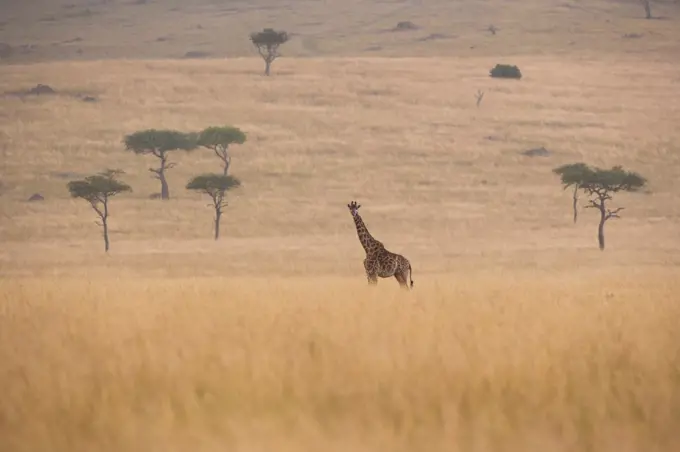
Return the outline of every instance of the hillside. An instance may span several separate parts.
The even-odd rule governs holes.
[[[257,55],[248,40],[249,33],[267,27],[285,29],[294,36],[283,52],[288,57],[353,56],[446,56],[465,57],[525,55],[555,55],[592,56],[600,54],[667,57],[678,54],[680,3],[673,1],[653,1],[653,11],[658,20],[645,20],[643,7],[636,0],[556,1],[527,0],[514,2],[488,1],[411,0],[391,1],[354,0],[331,2],[309,0],[279,1],[267,0],[191,1],[169,0],[65,0],[61,1],[33,0],[4,0],[0,17],[0,42],[6,45],[2,61],[17,62],[74,59],[126,58],[182,58],[190,51],[210,57],[227,58]],[[416,26],[415,30],[393,31],[397,24],[408,20]],[[488,28],[493,25],[498,31],[493,35]]]

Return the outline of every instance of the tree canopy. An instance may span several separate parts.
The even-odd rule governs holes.
[[[197,143],[200,146],[211,148],[225,147],[225,148],[232,144],[243,144],[246,140],[246,135],[239,128],[230,126],[212,126],[206,128],[198,134]]]
[[[610,169],[604,169],[596,167],[591,167],[581,162],[559,166],[552,171],[561,177],[561,181],[565,187],[576,185],[591,194],[596,193],[603,192],[636,191],[641,188],[646,184],[646,179],[640,175],[634,172],[626,171],[620,166],[615,166]]]
[[[109,169],[98,174],[86,177],[82,180],[70,181],[68,184],[68,189],[72,197],[82,198],[92,203],[103,202],[108,198],[120,193],[132,190],[130,186],[116,179],[117,176],[124,173],[122,170],[113,170]]]
[[[130,134],[125,137],[125,141],[126,149],[134,152],[137,154],[153,154],[160,157],[159,154],[174,150],[194,150],[197,146],[195,133],[184,133],[179,131],[163,129],[147,129]]]
[[[89,202],[92,208],[101,219],[101,223],[97,223],[103,228],[103,234],[106,253],[109,249],[108,225],[109,209],[108,204],[109,198],[123,192],[133,191],[130,186],[116,179],[117,176],[125,173],[121,170],[108,169],[95,175],[89,176],[82,180],[70,181],[67,186],[72,197],[85,199]]]
[[[579,162],[579,163],[566,164],[552,170],[554,173],[560,176],[565,189],[573,185],[578,185],[586,174],[590,174],[590,168],[584,163]]]
[[[229,189],[239,187],[241,184],[239,180],[232,176],[227,176],[216,174],[203,174],[192,178],[186,186],[187,189],[199,191],[203,192],[211,196],[213,196],[221,192],[228,191]]]
[[[284,43],[288,41],[289,37],[288,33],[284,31],[277,31],[270,28],[266,28],[261,31],[251,33],[250,38],[254,45],[258,46],[277,46]]]
[[[243,144],[246,140],[246,135],[239,128],[228,126],[221,127],[213,126],[205,129],[198,134],[197,141],[198,145],[212,150],[215,154],[223,163],[223,175],[227,176],[231,160],[228,149],[231,144]]]

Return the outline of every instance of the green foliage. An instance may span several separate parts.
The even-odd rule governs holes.
[[[495,68],[492,68],[490,72],[490,76],[496,78],[506,78],[521,79],[522,75],[520,70],[517,66],[513,65],[501,64],[496,64]]]
[[[220,221],[223,207],[227,206],[225,199],[225,192],[230,189],[241,185],[239,180],[232,176],[213,174],[202,174],[191,179],[186,186],[187,189],[199,191],[209,195],[212,200],[212,205],[215,209],[214,232],[215,241],[219,238],[220,230]]]
[[[158,156],[159,154],[174,150],[183,150],[187,151],[195,149],[197,146],[196,140],[198,135],[194,133],[187,133],[171,130],[146,129],[126,136],[124,141],[127,150],[131,150],[137,154],[146,154],[151,153]]]
[[[273,29],[269,28],[265,28],[260,32],[254,32],[250,34],[250,39],[254,45],[259,46],[271,47],[272,46],[277,46],[284,43],[288,41],[289,37],[286,31],[277,31]]]
[[[178,150],[190,151],[198,147],[197,142],[198,134],[194,133],[185,133],[173,130],[168,130],[146,129],[126,136],[124,141],[127,150],[130,150],[139,155],[150,154],[160,160],[160,167],[149,169],[161,183],[161,199],[166,200],[170,198],[169,188],[165,174],[167,170],[175,166],[176,164],[168,161],[168,152]]]
[[[576,185],[580,188],[590,193],[601,192],[636,191],[644,186],[647,182],[645,178],[634,172],[625,171],[621,166],[615,166],[610,169],[604,169],[596,167],[590,167],[583,163],[575,163],[560,166],[552,171],[561,177],[561,182],[567,187],[572,185]]]
[[[212,149],[226,148],[232,144],[243,144],[246,140],[246,134],[236,127],[226,126],[219,127],[217,126],[212,126],[205,129],[198,134],[196,141],[198,145]]]
[[[616,192],[621,191],[636,191],[646,185],[646,179],[637,173],[626,171],[620,166],[615,166],[610,169],[602,169],[596,168],[591,179],[581,185],[588,188],[590,186],[595,187],[599,186],[608,191]]]
[[[120,170],[112,170],[110,169],[95,175],[89,176],[82,180],[70,181],[67,185],[71,196],[75,198],[82,198],[92,203],[102,202],[115,195],[123,192],[132,191],[130,186],[115,179],[120,174],[125,174]]]
[[[278,52],[278,47],[282,44],[288,41],[289,37],[285,31],[276,31],[266,27],[263,31],[251,33],[250,38],[253,43],[257,48],[259,53],[265,62],[265,69],[264,74],[269,77],[270,71],[270,67],[273,61],[281,55]]]
[[[552,170],[553,172],[561,177],[561,181],[564,185],[565,189],[572,185],[576,185],[578,186],[590,169],[586,164],[579,162],[579,163],[566,164]]]
[[[246,134],[236,127],[226,126],[219,127],[213,126],[205,129],[197,135],[196,140],[198,145],[213,150],[215,154],[223,163],[223,175],[227,176],[231,160],[228,149],[230,144],[243,144],[246,140]]]
[[[192,190],[200,191],[214,197],[218,194],[240,186],[241,184],[239,180],[232,176],[226,176],[218,174],[203,174],[192,178],[186,186],[187,189]]]
[[[610,209],[608,205],[613,193],[621,191],[636,191],[646,184],[646,179],[634,172],[626,171],[620,166],[615,166],[610,169],[604,169],[596,167],[592,167],[580,162],[565,165],[552,169],[554,173],[560,176],[562,184],[566,187],[575,186],[574,199],[574,221],[576,221],[576,190],[582,190],[590,196],[588,203],[585,207],[597,209],[600,213],[600,221],[598,227],[598,240],[600,251],[605,249],[605,223],[612,218],[620,218],[619,213],[623,208]]]

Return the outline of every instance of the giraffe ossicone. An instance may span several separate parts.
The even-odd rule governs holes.
[[[402,255],[391,252],[385,249],[384,245],[370,234],[358,211],[361,206],[356,201],[352,201],[347,205],[354,220],[359,240],[366,253],[366,257],[364,260],[364,266],[369,284],[373,285],[377,284],[378,277],[384,278],[395,277],[401,287],[407,289],[413,288],[412,272],[412,268],[409,260]]]

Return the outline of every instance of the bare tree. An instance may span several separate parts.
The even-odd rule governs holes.
[[[87,177],[83,180],[70,181],[67,186],[72,197],[84,199],[89,202],[92,208],[97,214],[101,221],[98,225],[102,227],[106,253],[109,249],[108,222],[109,214],[109,202],[110,198],[120,193],[131,191],[130,186],[116,179],[117,176],[125,173],[121,170],[109,170]]]
[[[484,96],[484,92],[480,90],[479,89],[475,95],[476,101],[476,106],[479,107],[482,101]]]

